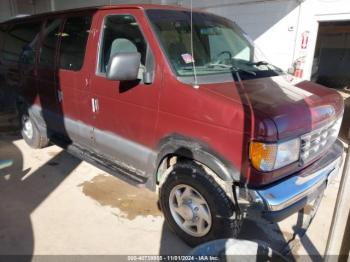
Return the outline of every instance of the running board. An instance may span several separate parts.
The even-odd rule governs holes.
[[[106,158],[106,157],[96,153],[83,148],[76,144],[68,144],[59,139],[50,140],[57,145],[64,148],[67,152],[76,157],[91,164],[112,175],[118,178],[123,180],[128,183],[135,185],[142,184],[146,184],[148,180],[148,177],[143,176],[136,171],[132,168],[127,168],[123,165],[117,163]]]

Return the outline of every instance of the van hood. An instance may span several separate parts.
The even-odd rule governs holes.
[[[236,83],[236,87],[242,103],[254,113],[255,125],[258,125],[257,120],[262,121],[273,121],[277,130],[277,139],[281,140],[301,135],[316,129],[338,118],[343,112],[343,100],[340,94],[336,91],[308,81],[301,81],[288,76],[279,76],[275,77],[242,81],[242,85]],[[235,92],[229,92],[226,85],[216,85],[212,90],[221,95],[227,96],[232,99]],[[267,134],[272,132],[264,132]]]

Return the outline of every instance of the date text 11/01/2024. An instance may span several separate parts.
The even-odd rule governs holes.
[[[128,256],[128,261],[218,261],[219,259],[219,257],[215,256],[204,256],[206,255],[200,256],[176,256],[170,255],[172,256]]]

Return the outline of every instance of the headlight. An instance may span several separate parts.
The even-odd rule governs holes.
[[[285,142],[272,144],[268,144],[259,142],[252,142],[250,145],[250,158],[254,167],[259,170],[266,172],[281,168],[298,160],[300,152],[300,139],[299,138],[291,140]]]
[[[331,129],[333,132],[332,134],[333,138],[337,138],[339,134],[343,118],[343,115],[337,119],[331,128]]]

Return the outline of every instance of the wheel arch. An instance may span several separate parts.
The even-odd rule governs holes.
[[[235,166],[211,149],[209,145],[200,141],[196,140],[177,134],[173,134],[168,136],[161,140],[158,147],[158,154],[156,162],[156,182],[159,183],[161,176],[158,174],[164,161],[170,158],[175,157],[194,161],[206,167],[212,171],[218,178],[225,182],[240,182],[240,172]]]

